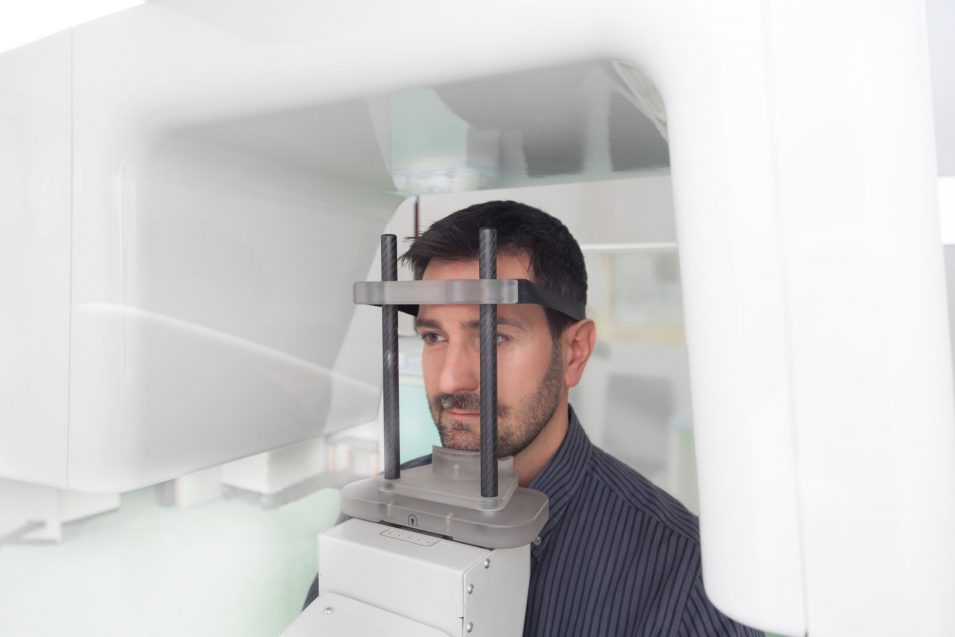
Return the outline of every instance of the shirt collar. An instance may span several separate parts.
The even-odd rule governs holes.
[[[528,486],[545,494],[548,498],[549,519],[540,533],[541,542],[536,542],[532,552],[538,557],[548,534],[556,528],[564,512],[569,506],[587,468],[592,448],[592,444],[580,424],[572,407],[569,407],[568,429],[564,439],[557,452]]]

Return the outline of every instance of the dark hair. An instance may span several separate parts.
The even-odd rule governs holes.
[[[457,261],[477,259],[479,244],[479,230],[485,227],[497,229],[498,253],[526,255],[530,262],[530,274],[539,286],[585,304],[587,299],[587,275],[583,255],[577,242],[563,223],[554,217],[536,208],[513,201],[491,201],[470,206],[437,221],[415,240],[401,259],[413,268],[416,279],[420,279],[431,260]],[[554,310],[545,309],[552,336],[556,340],[567,326],[575,322],[572,318]]]

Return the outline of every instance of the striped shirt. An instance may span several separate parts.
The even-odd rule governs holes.
[[[632,469],[592,444],[571,408],[567,435],[556,454],[528,486],[549,496],[549,519],[531,549],[531,571],[524,631],[525,637],[556,637],[665,636],[688,637],[757,636],[763,634],[734,622],[714,607],[703,589],[697,518],[673,498]],[[430,455],[407,463],[406,468],[431,463]],[[317,580],[310,591],[306,606],[317,594]]]
[[[592,444],[571,408],[567,435],[557,453],[528,486],[548,495],[550,517],[540,535],[540,543],[532,547],[532,564],[524,636],[552,636],[753,636],[763,634],[733,622],[712,605],[703,589],[697,518],[680,503],[632,469]]]

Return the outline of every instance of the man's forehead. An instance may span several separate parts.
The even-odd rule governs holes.
[[[479,278],[479,265],[477,259],[451,261],[432,258],[422,275],[422,279],[427,280],[452,279],[474,279]],[[530,269],[530,260],[526,254],[499,253],[497,257],[497,278],[504,279],[527,279],[534,281]]]

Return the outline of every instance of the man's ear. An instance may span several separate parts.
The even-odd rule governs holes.
[[[567,327],[562,335],[562,349],[564,365],[564,377],[565,385],[569,388],[576,386],[580,381],[587,363],[595,347],[596,335],[596,327],[594,321],[590,319],[585,319]]]

